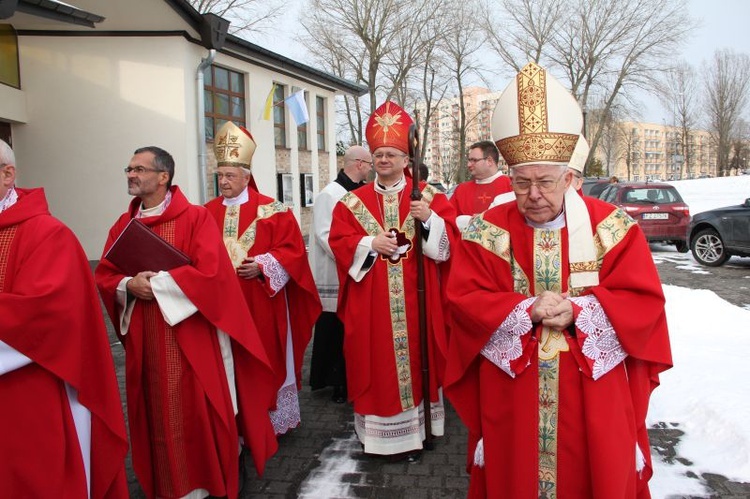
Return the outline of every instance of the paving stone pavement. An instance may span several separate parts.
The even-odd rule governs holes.
[[[307,385],[311,352],[311,346],[306,353],[303,369],[303,388],[300,394],[302,425],[279,438],[279,451],[268,463],[263,477],[258,477],[248,456],[245,465],[247,479],[240,495],[241,499],[255,498],[280,499],[312,498],[319,499],[358,498],[383,499],[451,499],[465,498],[468,488],[468,476],[465,471],[467,433],[450,404],[446,403],[445,436],[435,440],[434,450],[425,452],[417,463],[391,463],[382,458],[365,457],[354,434],[352,411],[350,404],[335,404],[330,399],[331,389],[312,391]],[[683,432],[676,423],[661,423],[649,431],[654,459],[660,458],[669,463],[675,461],[692,464],[677,454],[676,447]],[[704,473],[693,478],[702,482],[710,491],[710,498],[731,499],[750,498],[750,483],[733,482],[718,474]],[[112,325],[106,318],[124,409],[125,397],[124,350],[116,338]],[[128,456],[127,467],[130,498],[141,499],[145,497],[136,479]],[[675,495],[672,499],[688,497]],[[660,265],[660,273],[665,271]]]

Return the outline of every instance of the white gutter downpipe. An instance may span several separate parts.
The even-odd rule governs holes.
[[[199,181],[200,191],[200,204],[203,205],[208,201],[207,183],[206,146],[205,123],[204,81],[204,70],[211,65],[215,58],[216,54],[216,49],[210,49],[207,57],[202,59],[196,70],[197,112],[198,152]]]

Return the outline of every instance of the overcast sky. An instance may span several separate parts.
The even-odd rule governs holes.
[[[700,21],[701,25],[690,40],[686,42],[683,52],[675,59],[683,59],[698,69],[704,61],[708,61],[717,49],[729,48],[735,51],[750,54],[750,0],[688,0],[688,5],[692,16]],[[299,60],[304,63],[309,63],[304,46],[294,41],[294,35],[302,28],[296,21],[299,17],[301,9],[307,2],[303,0],[288,0],[285,4],[286,13],[269,35],[253,40],[260,45],[285,56]],[[656,123],[671,121],[670,113],[663,109],[659,103],[644,95],[643,100],[643,120]],[[498,80],[498,86],[491,90],[502,90],[507,84],[507,80],[503,81]]]

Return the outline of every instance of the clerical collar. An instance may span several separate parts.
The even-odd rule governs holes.
[[[246,186],[240,194],[233,198],[228,198],[224,197],[222,203],[225,206],[233,206],[240,205],[246,203],[249,199],[249,194]]]
[[[151,208],[144,209],[142,203],[137,214],[135,218],[142,218],[161,215],[166,210],[169,205],[171,201],[172,195],[171,191],[168,190],[166,194],[165,199],[159,204]]]
[[[15,190],[14,186],[11,186],[1,201],[0,199],[0,214],[4,211],[9,208],[17,202],[18,196]]]
[[[526,218],[526,224],[536,229],[550,229],[554,230],[563,228],[566,224],[565,217],[564,206],[559,215],[554,219],[550,221],[543,223],[536,223]]]
[[[498,178],[503,175],[502,171],[498,170],[496,173],[489,177],[484,179],[474,181],[478,184],[487,184],[491,183]]]
[[[403,175],[396,183],[389,187],[384,186],[380,182],[379,183],[377,177],[374,188],[376,192],[383,194],[387,194],[399,192],[405,188],[406,184],[406,179]]]
[[[345,190],[350,191],[355,189],[364,185],[366,183],[363,181],[357,183],[352,180],[342,169],[339,172],[335,181],[337,183],[341,185]]]

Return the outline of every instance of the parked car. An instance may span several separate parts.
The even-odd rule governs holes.
[[[693,217],[687,233],[690,246],[694,258],[703,265],[712,267],[721,266],[733,255],[746,257],[750,256],[750,197],[743,204],[715,209],[697,214]]]
[[[689,250],[686,233],[690,218],[689,207],[683,200],[675,187],[664,183],[638,182],[620,182],[607,185],[598,198],[620,207],[639,223],[648,241],[653,242],[665,242],[669,244],[674,244],[679,252],[684,253]]]
[[[597,197],[609,184],[609,178],[585,177],[581,189],[584,195],[593,197]]]

